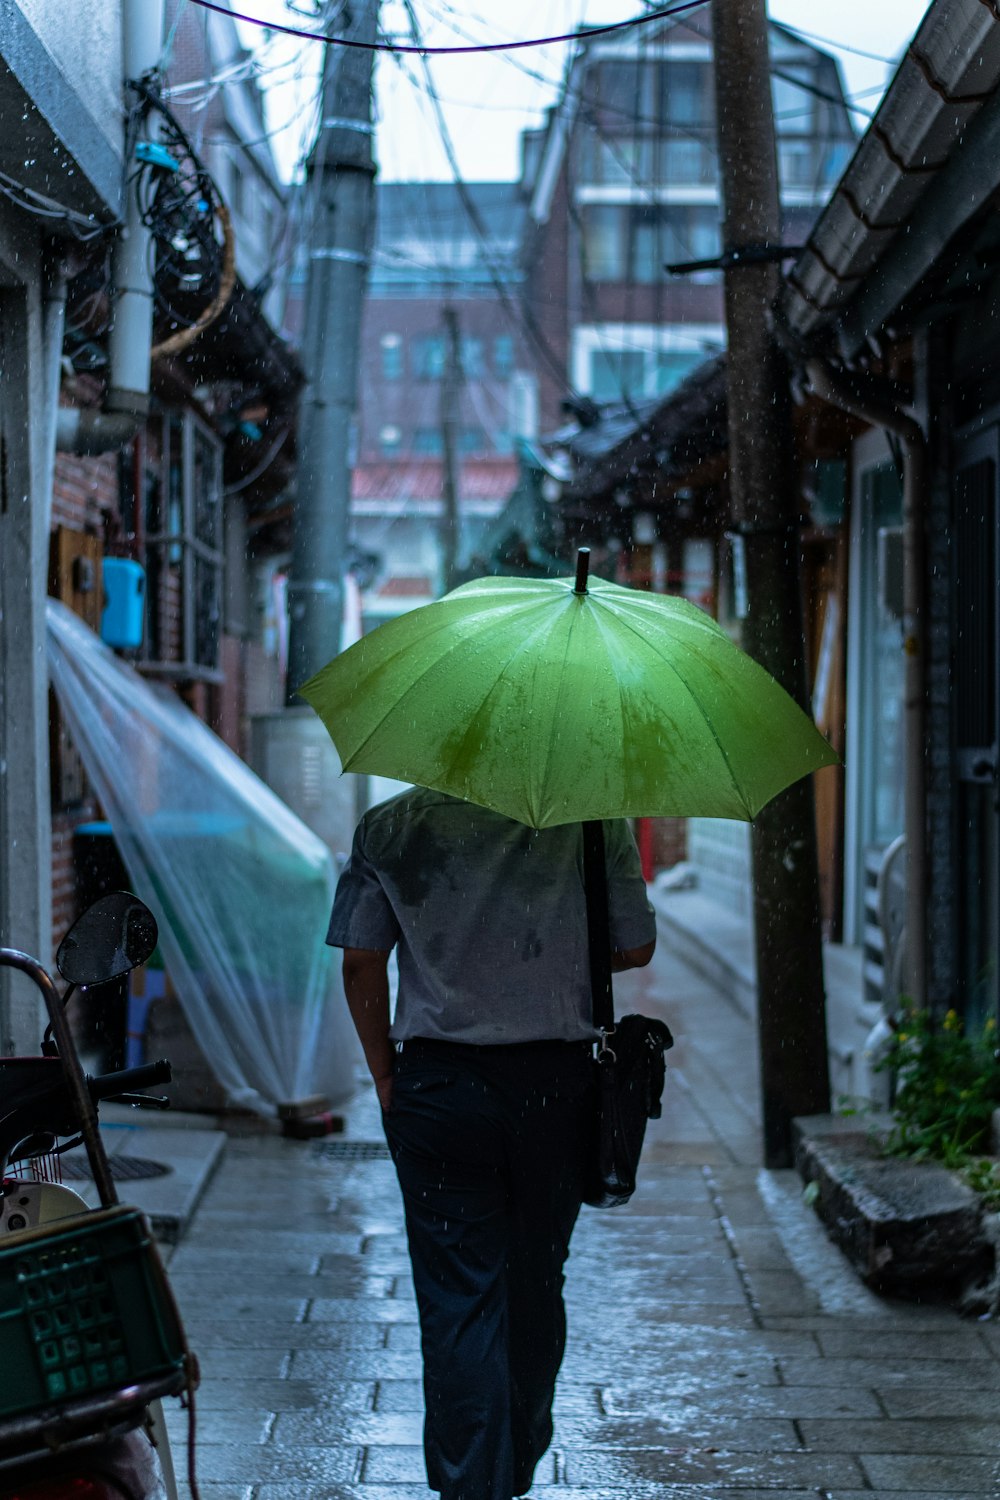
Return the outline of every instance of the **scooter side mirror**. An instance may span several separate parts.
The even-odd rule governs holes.
[[[98,985],[119,977],[145,962],[156,947],[158,931],[155,919],[147,907],[132,894],[120,891],[108,894],[91,905],[76,921],[61,942],[56,957],[57,968],[64,979],[81,987]]]

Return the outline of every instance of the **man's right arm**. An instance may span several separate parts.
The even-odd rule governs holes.
[[[656,945],[655,938],[649,942],[637,947],[613,951],[611,959],[612,972],[621,972],[628,969],[646,967],[652,959]]]
[[[345,947],[343,961],[343,982],[348,1005],[383,1111],[388,1111],[391,1102],[394,1049],[388,1033],[390,1024],[388,969],[389,951]]]

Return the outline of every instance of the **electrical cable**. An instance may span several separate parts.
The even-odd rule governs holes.
[[[0,193],[20,209],[39,218],[61,221],[72,236],[80,242],[87,243],[108,233],[117,227],[117,222],[101,224],[45,195],[0,171]],[[76,226],[86,226],[85,230]]]
[[[805,30],[798,26],[792,26],[785,22],[771,20],[773,24],[795,36],[861,57],[865,59],[881,63],[888,67],[893,66],[896,60],[855,47],[846,43]]]
[[[650,23],[704,6],[710,0],[683,0],[678,4],[618,22],[569,33],[494,43],[444,47],[434,47],[400,44],[390,41],[369,43],[291,27],[235,11],[218,0],[190,0],[203,8],[224,14],[270,31],[321,42],[330,46],[338,46],[377,52],[391,52],[424,56],[463,55],[506,51],[582,41]]]
[[[235,243],[230,215],[225,204],[220,200],[216,206],[216,212],[223,231],[224,238],[219,283],[215,296],[194,322],[171,335],[153,346],[150,352],[151,361],[180,353],[198,338],[202,332],[216,320],[229,302],[236,281],[235,254]]]

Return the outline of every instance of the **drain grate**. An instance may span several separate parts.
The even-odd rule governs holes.
[[[317,1142],[312,1147],[314,1154],[330,1160],[352,1161],[375,1160],[390,1160],[391,1156],[388,1147],[384,1142],[357,1140],[334,1140]]]
[[[171,1166],[147,1159],[112,1154],[109,1158],[111,1178],[117,1180],[138,1180],[151,1179],[167,1175],[173,1170]],[[60,1165],[62,1178],[66,1180],[92,1180],[92,1173],[89,1161],[86,1157],[63,1159]]]

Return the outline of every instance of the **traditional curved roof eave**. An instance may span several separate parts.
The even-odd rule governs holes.
[[[779,305],[783,322],[797,341],[817,343],[832,336],[842,357],[849,360],[878,331],[964,223],[978,211],[1000,184],[1000,10],[992,0],[934,0],[903,58],[871,124],[785,281]]]

